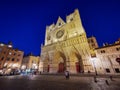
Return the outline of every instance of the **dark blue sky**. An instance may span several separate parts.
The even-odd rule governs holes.
[[[56,23],[58,16],[60,16],[65,20],[66,15],[68,15],[74,11],[74,9],[78,8],[79,9],[83,25],[86,31],[88,37],[93,35],[96,36],[98,42],[100,46],[101,46],[103,42],[107,42],[112,43],[120,37],[120,0],[37,0],[39,1],[33,0],[0,0],[0,42],[2,42],[6,43],[10,41],[12,41],[15,48],[19,48],[21,50],[25,51],[25,53],[33,52],[34,55],[39,55],[40,51],[40,44],[44,42],[45,32],[46,25],[50,25],[54,22]]]

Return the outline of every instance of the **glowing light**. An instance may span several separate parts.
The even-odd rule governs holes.
[[[12,48],[12,45],[8,45],[9,48]]]
[[[32,64],[33,69],[37,69],[38,67],[36,64]]]
[[[9,52],[9,56],[10,55],[13,53]]]
[[[15,68],[13,67],[18,67],[18,64],[13,64],[12,67]]]
[[[26,65],[22,65],[21,69],[25,69],[26,67]]]
[[[6,63],[5,62],[4,67],[6,67],[8,63]]]

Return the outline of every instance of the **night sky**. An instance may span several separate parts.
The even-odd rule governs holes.
[[[88,37],[92,35],[96,37],[98,42],[99,46],[102,46],[103,42],[113,43],[116,40],[120,37],[120,0],[38,0],[40,1],[32,0],[5,0],[0,0],[0,42],[9,43],[7,42],[12,41],[14,47],[19,49],[25,51],[26,54],[32,51],[34,55],[39,55],[40,53],[40,49],[41,43],[44,43],[45,32],[46,26],[51,24],[54,22],[55,24],[59,16],[61,16],[65,21],[66,16],[74,12],[75,9],[78,8],[81,16],[82,22]]]

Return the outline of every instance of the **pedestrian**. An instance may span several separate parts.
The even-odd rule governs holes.
[[[69,79],[69,72],[67,71],[65,71],[65,75],[66,79]]]
[[[95,75],[94,78],[94,82],[97,83],[97,80]]]
[[[106,84],[109,85],[108,80],[105,80]]]

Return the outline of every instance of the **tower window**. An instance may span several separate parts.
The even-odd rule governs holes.
[[[91,39],[91,43],[94,43],[93,39]]]
[[[61,23],[59,23],[59,26],[61,26]]]
[[[70,21],[73,21],[73,18],[71,18]]]

